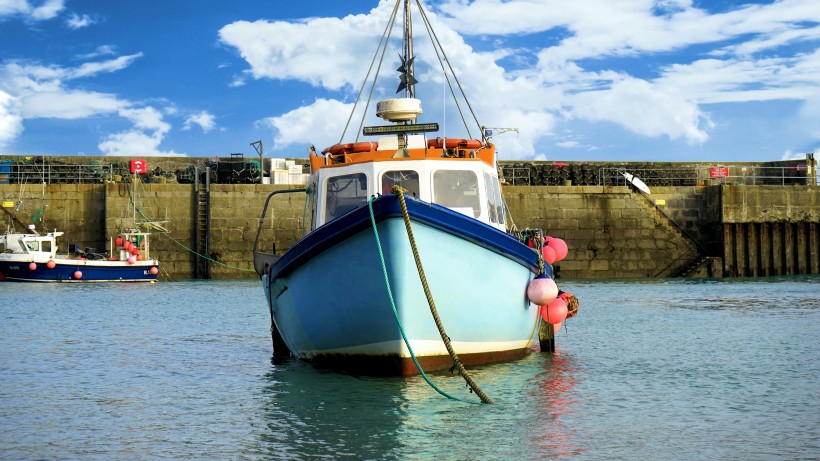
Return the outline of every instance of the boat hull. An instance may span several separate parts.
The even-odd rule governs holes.
[[[372,374],[417,374],[413,354],[425,371],[449,368],[453,365],[435,323],[420,279],[396,196],[383,196],[373,203],[381,247],[380,255],[367,207],[355,211],[317,230],[298,243],[263,277],[274,326],[292,353],[300,358],[333,367]],[[531,351],[540,313],[526,298],[526,287],[535,274],[537,259],[533,251],[506,234],[455,212],[409,200],[414,234],[428,284],[442,323],[460,360],[466,365],[496,362],[520,357]],[[382,254],[396,311],[392,307],[382,267]],[[401,335],[402,327],[410,343],[411,355]]]
[[[158,267],[157,261],[138,261],[132,265],[126,261],[94,260],[54,259],[54,268],[48,268],[48,260],[25,260],[21,258],[11,259],[0,259],[0,281],[29,282],[50,282],[73,283],[98,282],[153,282],[157,280],[157,273],[152,274],[151,267]],[[36,268],[32,271],[29,266],[32,261],[36,264]],[[75,276],[76,271],[81,271],[81,276],[78,280]]]

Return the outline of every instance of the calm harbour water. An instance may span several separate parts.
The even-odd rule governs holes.
[[[558,335],[556,355],[534,354],[514,362],[471,369],[471,375],[497,405],[474,405],[444,399],[419,378],[370,378],[322,371],[299,361],[272,364],[266,308],[258,281],[196,281],[131,284],[45,285],[4,283],[0,285],[0,453],[1,459],[535,459],[818,459],[820,447],[820,277],[784,279],[697,281],[583,282],[563,281],[560,285],[580,298],[580,312]],[[449,393],[473,400],[461,378],[444,373],[432,379]]]

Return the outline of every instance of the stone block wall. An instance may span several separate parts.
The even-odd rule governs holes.
[[[557,264],[561,278],[572,279],[667,277],[694,256],[712,256],[711,264],[723,265],[723,272],[715,275],[782,275],[820,272],[820,189],[801,186],[728,186],[656,187],[648,197],[623,186],[504,186],[502,191],[517,228],[543,228],[547,234],[564,239],[570,248],[569,257]],[[37,224],[38,230],[63,230],[62,251],[70,243],[107,251],[111,237],[134,223],[132,195],[143,214],[163,227],[151,238],[151,255],[161,261],[161,273],[179,280],[194,277],[194,239],[196,200],[193,184],[137,184],[136,195],[132,184],[109,183],[89,185],[67,184],[0,185],[0,199],[13,206],[4,208],[26,224],[42,208]],[[265,199],[270,192],[299,186],[211,184],[210,255],[219,262],[211,265],[213,278],[256,278],[252,263],[252,249]],[[281,254],[304,234],[305,193],[279,194],[271,199],[259,248]],[[4,231],[8,216],[0,212]],[[717,239],[716,248],[708,244]]]
[[[646,197],[621,186],[604,187],[600,186],[544,186],[540,187],[506,186],[502,191],[517,228],[542,228],[547,235],[561,238],[567,242],[569,253],[566,259],[555,264],[561,278],[580,279],[655,277],[665,275],[675,267],[673,263],[693,253],[693,243],[666,222],[665,218],[654,211],[654,206],[646,202]]]

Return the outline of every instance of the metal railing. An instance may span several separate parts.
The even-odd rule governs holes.
[[[41,183],[52,184],[85,184],[102,183],[111,180],[113,168],[111,164],[105,165],[100,164],[88,165],[56,164],[26,164],[0,163],[0,184],[37,184]]]
[[[641,180],[648,186],[683,186],[716,185],[724,184],[729,185],[810,185],[815,179],[807,165],[802,164],[794,166],[784,166],[780,167],[766,166],[703,167],[683,169],[631,169],[612,167],[601,167],[599,171],[599,185],[626,185],[626,180],[623,173],[628,172]]]
[[[642,168],[634,166],[600,166],[580,163],[576,164],[545,164],[521,162],[512,162],[499,166],[499,172],[506,185],[523,186],[552,186],[575,185],[610,186],[627,185],[627,180],[622,173],[630,173],[650,187],[665,187],[720,185],[815,185],[817,178],[809,166],[803,162],[792,166],[759,166],[755,165],[709,166],[696,166],[684,168]]]

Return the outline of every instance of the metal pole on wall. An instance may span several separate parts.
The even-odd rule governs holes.
[[[259,163],[260,175],[260,183],[263,182],[262,178],[264,177],[263,158],[263,140],[258,140],[249,144],[254,147],[254,148],[259,155],[260,159]]]

